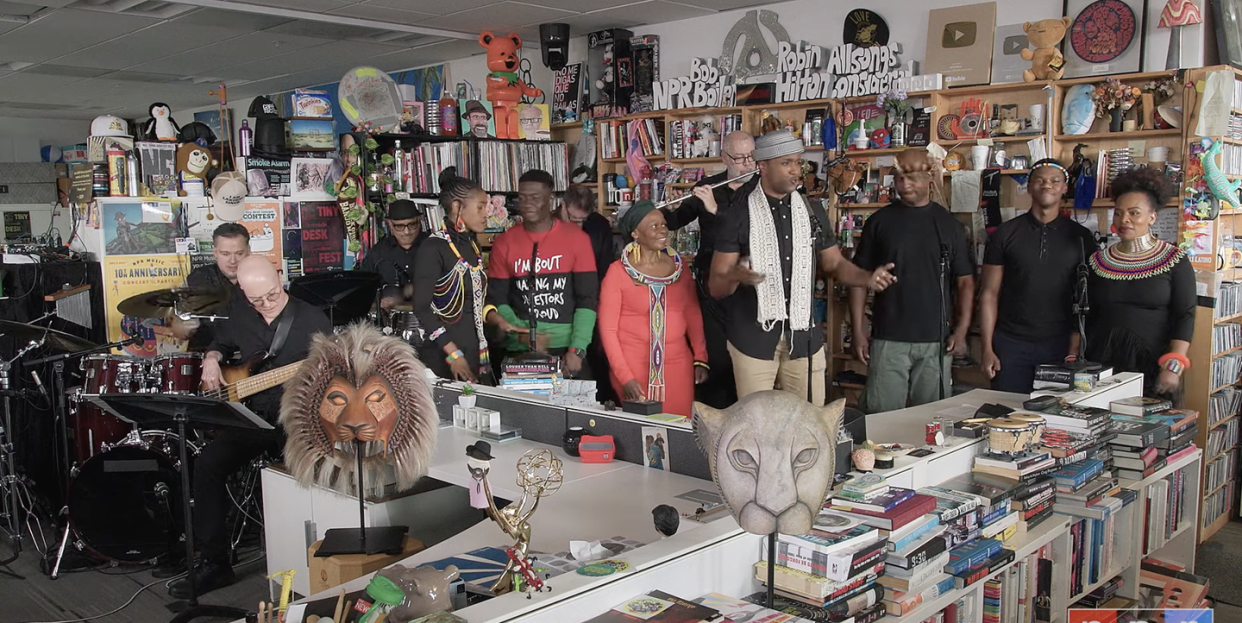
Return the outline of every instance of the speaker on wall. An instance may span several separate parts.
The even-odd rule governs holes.
[[[562,23],[540,24],[540,40],[543,62],[550,70],[557,71],[565,67],[568,59],[568,49],[570,34],[570,25]]]

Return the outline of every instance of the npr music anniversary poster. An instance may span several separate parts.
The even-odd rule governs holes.
[[[188,258],[174,254],[158,254],[145,256],[106,256],[103,261],[103,282],[105,286],[105,300],[108,341],[115,342],[138,336],[144,340],[140,343],[124,347],[123,354],[147,357],[165,353],[182,351],[182,342],[173,337],[164,320],[131,317],[122,315],[117,309],[117,304],[129,297],[160,289],[176,287],[184,283],[189,264]]]

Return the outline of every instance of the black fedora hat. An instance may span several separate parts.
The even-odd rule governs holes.
[[[466,104],[461,116],[464,118],[469,116],[471,114],[477,112],[485,114],[489,120],[492,118],[492,114],[487,109],[479,100],[469,100]]]
[[[471,445],[466,447],[466,452],[469,457],[480,460],[490,460],[494,459],[490,452],[490,443],[480,440]]]

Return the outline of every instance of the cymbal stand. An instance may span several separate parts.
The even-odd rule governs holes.
[[[15,393],[21,394],[11,389],[10,375],[13,362],[42,345],[42,340],[35,340],[19,350],[13,358],[0,363],[0,391],[3,403],[3,419],[0,431],[0,489],[4,494],[4,502],[0,504],[5,510],[4,515],[12,549],[12,557],[0,561],[0,567],[15,561],[22,551],[22,523],[19,515],[22,507],[19,487],[24,486],[18,478],[14,448],[11,398]]]
[[[173,312],[176,317],[183,321],[194,320],[208,320],[212,321],[221,320],[228,320],[228,316],[222,316],[211,314],[196,314],[187,311],[183,311],[178,307],[179,301],[174,301],[173,306]]]

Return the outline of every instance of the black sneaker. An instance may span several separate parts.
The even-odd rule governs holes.
[[[186,572],[186,565],[184,559],[176,558],[159,564],[151,569],[152,576],[157,579],[166,579],[178,576]]]
[[[204,561],[195,568],[197,589],[197,596],[203,595],[214,590],[236,583],[236,577],[231,566],[226,563],[220,563],[209,561]],[[167,591],[175,599],[190,599],[190,591],[188,578],[183,578],[173,582]]]

